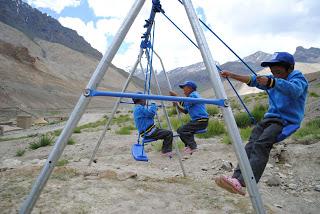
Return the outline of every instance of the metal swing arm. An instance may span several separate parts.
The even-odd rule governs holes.
[[[144,94],[130,93],[117,92],[105,91],[101,91],[89,89],[85,89],[84,94],[87,97],[100,96],[117,97],[132,98],[150,100],[160,100],[164,101],[181,102],[199,103],[206,104],[211,104],[216,105],[222,107],[228,107],[229,105],[228,100],[226,99],[213,99],[193,98],[186,97],[170,96],[149,95]]]

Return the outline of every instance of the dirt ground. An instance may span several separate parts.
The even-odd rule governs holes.
[[[144,212],[151,213],[196,213],[200,214],[209,213],[254,213],[249,195],[243,196],[232,194],[218,187],[214,182],[215,177],[222,174],[230,175],[237,162],[232,146],[220,143],[221,139],[217,137],[208,139],[197,139],[199,150],[192,155],[183,155],[183,163],[187,176],[184,178],[176,155],[171,159],[162,157],[151,144],[146,146],[149,162],[139,162],[134,160],[131,155],[131,145],[137,141],[136,131],[132,131],[130,135],[119,135],[114,132],[119,128],[113,125],[104,138],[96,156],[97,162],[88,167],[89,160],[104,127],[90,128],[72,136],[76,143],[72,145],[67,145],[59,161],[61,166],[56,167],[34,208],[33,213],[139,213]],[[305,213],[316,214],[320,213],[320,141],[297,142],[290,138],[275,146],[270,155],[269,162],[258,186],[267,213],[285,213],[296,214]],[[30,192],[32,186],[53,147],[49,146],[32,150],[28,148],[30,143],[36,141],[38,137],[34,137],[33,133],[44,133],[50,130],[62,128],[64,124],[57,124],[7,133],[2,138],[17,138],[12,140],[0,141],[0,213],[17,213],[21,204]],[[305,122],[316,117],[320,116],[320,97],[309,97],[306,109]],[[95,121],[103,117],[103,113],[85,114],[79,124]],[[319,80],[313,82],[309,90],[320,94]],[[25,154],[20,157],[16,157],[17,150],[27,148]],[[30,137],[16,139],[23,136]]]
[[[101,133],[102,126],[99,130],[73,134],[76,144],[67,146],[60,160],[68,160],[67,165],[56,167],[34,208],[33,213],[138,213],[142,212],[163,213],[254,213],[248,193],[245,197],[229,193],[217,187],[213,180],[219,174],[231,174],[230,162],[234,167],[237,161],[231,145],[220,144],[218,138],[206,139],[198,139],[199,151],[191,155],[183,156],[183,163],[188,177],[183,177],[177,157],[171,159],[162,157],[149,144],[146,148],[149,158],[149,162],[137,162],[132,158],[130,148],[136,140],[135,134],[127,135],[116,135],[113,131],[109,131],[103,141],[97,154],[97,162],[87,167],[89,159]],[[259,187],[267,213],[320,213],[320,193],[314,189],[320,184],[320,142],[308,145],[297,144],[288,139],[284,144],[278,145],[273,151]],[[36,150],[29,150],[21,157],[14,156],[18,148],[26,148],[35,138],[22,139],[0,142],[0,207],[1,213],[17,213],[22,202],[30,192],[33,183],[53,146],[43,147]],[[267,185],[268,180],[275,178],[280,180],[278,186]]]

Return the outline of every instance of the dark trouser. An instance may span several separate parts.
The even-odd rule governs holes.
[[[178,128],[177,133],[179,134],[180,138],[185,145],[186,147],[190,147],[192,149],[196,149],[197,147],[194,137],[195,132],[201,130],[206,129],[208,125],[208,121],[191,121],[186,124]]]
[[[172,131],[169,130],[156,128],[156,130],[152,132],[153,133],[149,135],[144,137],[146,139],[151,139],[149,138],[160,140],[158,139],[163,139],[162,151],[163,153],[170,152],[172,151],[172,147],[173,135]]]
[[[282,130],[284,125],[282,120],[277,118],[266,118],[259,122],[252,131],[249,141],[246,145],[245,148],[252,170],[256,181],[258,183],[262,175],[267,164],[269,158],[270,152],[274,143],[276,143],[276,137],[280,134]],[[239,164],[234,171],[233,178],[237,178],[243,186],[246,186],[240,170]]]

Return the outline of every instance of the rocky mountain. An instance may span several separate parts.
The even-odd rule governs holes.
[[[209,77],[205,71],[205,67],[203,62],[199,62],[185,67],[181,67],[167,72],[169,78],[173,89],[179,91],[178,85],[186,80],[192,80],[198,83],[200,91],[207,91],[211,88],[210,81],[207,81]],[[296,48],[294,56],[297,62],[308,63],[320,63],[320,49],[312,47],[308,49],[306,49],[300,46]],[[244,63],[245,62],[257,73],[261,72],[264,68],[260,66],[260,62],[271,58],[271,54],[259,51],[248,56],[243,58]],[[238,60],[236,61],[227,62],[219,66],[221,69],[235,71],[239,74],[251,74],[251,71],[241,62]],[[159,81],[164,93],[168,92],[167,82],[163,73],[164,72],[159,72]],[[239,84],[239,82],[232,82],[238,90],[242,84]],[[227,93],[233,93],[230,87],[225,87]],[[311,66],[309,70],[307,65],[304,65],[309,74],[311,68],[312,71],[313,66]],[[315,73],[318,70],[314,70]]]
[[[212,87],[210,81],[208,81],[209,77],[205,70],[205,66],[203,62],[198,63],[194,64],[184,67],[177,68],[173,70],[166,72],[169,78],[172,86],[174,90],[179,91],[178,85],[182,82],[188,80],[192,80],[198,83],[199,89],[200,91],[204,91]],[[261,51],[257,52],[242,59],[256,72],[258,72],[263,69],[260,65],[261,60],[264,60],[269,58],[272,55]],[[231,62],[228,62],[218,66],[224,70],[229,70],[236,71],[240,74],[247,74],[252,72],[239,61],[235,61]],[[168,91],[167,82],[163,73],[164,72],[160,72],[158,76],[159,76],[159,82],[161,86],[165,93]],[[232,82],[237,87],[241,85],[237,82]]]
[[[308,49],[303,48],[302,46],[298,46],[296,49],[294,56],[296,61],[298,62],[315,63],[320,63],[320,48],[311,47]]]
[[[57,21],[20,1],[0,0],[0,102],[0,120],[2,113],[8,116],[7,109],[12,109],[25,110],[31,113],[40,112],[57,111],[65,109],[67,112],[72,110],[82,91],[86,86],[99,61],[101,54],[90,46],[87,42],[74,31],[61,26]],[[110,90],[117,91],[121,90],[129,74],[123,70],[111,65],[99,86],[102,90]],[[89,108],[100,108],[104,111],[112,106],[115,100],[112,98],[93,98],[90,104]],[[134,91],[141,90],[143,83],[139,78],[134,77],[132,82],[129,86],[128,91]]]
[[[91,46],[88,42],[85,41],[83,37],[79,36],[76,31],[62,26],[59,22],[50,16],[37,10],[21,0],[0,0],[0,21],[21,31],[25,34],[31,39],[38,38],[49,42],[58,43],[77,51],[94,57],[98,59],[102,57],[102,54]]]

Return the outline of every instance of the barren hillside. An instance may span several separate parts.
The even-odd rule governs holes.
[[[1,79],[0,104],[0,108],[22,107],[31,111],[41,109],[53,109],[72,108],[88,82],[99,61],[95,58],[89,56],[73,50],[57,43],[52,43],[38,39],[31,39],[21,32],[7,25],[0,22],[0,73]],[[120,90],[122,87],[127,77],[127,73],[111,65],[100,85],[106,90]],[[115,99],[93,98],[90,107],[110,107]],[[138,90],[138,81],[134,80],[132,84],[129,86],[129,90]]]

